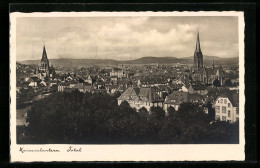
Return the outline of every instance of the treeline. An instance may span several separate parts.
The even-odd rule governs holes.
[[[29,143],[36,144],[116,144],[163,144],[218,143],[238,143],[238,123],[230,124],[226,122],[211,122],[209,116],[203,112],[202,108],[195,104],[187,103],[183,103],[177,112],[173,108],[169,108],[169,115],[165,115],[165,111],[159,107],[153,107],[149,113],[145,108],[141,108],[138,112],[134,109],[130,107],[126,101],[122,102],[120,106],[117,105],[118,94],[111,96],[107,94],[95,93],[97,94],[83,93],[74,90],[72,93],[64,92],[55,93],[48,97],[38,101],[33,104],[28,114],[27,122],[29,122],[28,127],[19,128],[17,138],[18,143],[23,144]]]

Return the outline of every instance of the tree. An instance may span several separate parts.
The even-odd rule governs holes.
[[[143,107],[139,109],[139,115],[141,118],[145,118],[146,119],[148,117],[149,113],[145,107]]]
[[[228,87],[231,87],[233,85],[230,79],[226,79],[228,80],[225,80],[225,84],[224,85]]]
[[[218,87],[222,86],[221,85],[219,80],[215,79],[213,82],[213,86]]]
[[[174,107],[170,106],[167,110],[168,114],[169,117],[173,117],[174,116],[176,111]]]
[[[79,78],[78,81],[78,83],[84,83],[85,81],[83,79]]]
[[[56,85],[52,85],[50,88],[50,92],[54,92],[58,91],[58,86]]]
[[[73,144],[77,143],[92,144],[146,144],[150,143],[154,144],[177,143],[238,143],[238,123],[232,124],[225,122],[215,122],[211,124],[206,115],[198,104],[188,103],[182,103],[176,112],[173,107],[168,109],[169,115],[165,116],[164,110],[160,107],[151,107],[151,113],[150,115],[145,107],[139,109],[139,113],[129,105],[128,101],[123,101],[118,107],[116,96],[110,95],[103,93],[82,93],[78,91],[70,92],[56,92],[45,98],[35,101],[29,111],[27,120],[29,124],[28,126],[18,130],[17,139],[17,143],[42,144],[40,143],[48,144],[59,143]]]
[[[151,110],[151,116],[157,119],[158,120],[162,120],[165,116],[165,111],[160,107],[153,107],[155,106],[151,107],[150,112]]]
[[[205,107],[208,109],[208,117],[210,121],[213,121],[215,118],[215,111],[213,107],[212,106],[211,102],[209,101],[206,105]]]

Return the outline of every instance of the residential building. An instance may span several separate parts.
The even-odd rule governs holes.
[[[128,77],[128,73],[123,69],[118,68],[116,67],[115,69],[114,67],[110,73],[110,76],[117,76],[118,78],[122,78],[126,77],[127,78]]]
[[[239,121],[239,94],[234,92],[228,92],[220,95],[219,95],[215,101],[214,105],[215,109],[215,120],[225,121],[234,122]]]
[[[175,91],[165,98],[164,107],[164,109],[167,113],[167,111],[170,106],[174,108],[177,112],[182,103],[188,102],[193,103],[197,103],[201,105],[205,102],[205,96],[198,94],[193,94],[186,92],[179,91]]]
[[[200,82],[193,82],[195,83],[190,83],[188,87],[188,92],[191,94],[195,93],[205,95],[208,93],[206,86]]]
[[[58,86],[58,91],[60,92],[65,91],[65,88],[70,88],[70,84],[67,82],[61,82],[63,83],[59,83]]]
[[[127,101],[132,108],[141,109],[139,108],[145,107],[149,112],[151,107],[163,107],[163,99],[161,99],[159,95],[157,95],[153,88],[146,88],[130,87],[125,90],[125,91],[118,99],[118,105],[120,105],[123,101]]]

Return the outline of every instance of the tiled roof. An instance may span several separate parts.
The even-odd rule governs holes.
[[[188,102],[188,92],[185,92],[175,91],[167,97],[165,102],[163,103],[168,104],[180,104],[184,102]]]
[[[190,94],[187,92],[175,91],[167,97],[164,103],[167,104],[180,104],[184,102],[192,102],[203,103],[203,101],[205,98],[205,97],[199,94]]]
[[[197,83],[192,83],[191,85],[194,90],[206,90],[206,85],[203,84],[199,82],[195,82]]]
[[[205,98],[203,95],[199,94],[188,94],[189,103],[190,102],[194,102],[203,103],[203,102]]]
[[[221,93],[218,97],[227,97],[231,102],[233,106],[238,107],[239,105],[239,93],[233,92],[230,91],[230,92]]]
[[[136,88],[135,90],[133,87],[129,87],[129,88],[125,90],[125,92],[117,99],[122,100],[139,100],[138,93],[135,93],[139,90]]]
[[[156,94],[153,88],[138,88],[130,87],[117,99],[122,100],[139,100],[152,102],[160,100],[159,95]]]
[[[222,74],[223,72],[223,71],[221,67],[215,67],[213,68],[205,68],[207,74],[210,75],[216,75],[217,73],[218,70],[220,74]]]

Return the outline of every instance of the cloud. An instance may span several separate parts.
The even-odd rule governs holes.
[[[220,18],[213,22],[211,18],[204,17],[199,19],[194,17],[185,18],[169,17],[106,17],[102,18],[30,18],[20,19],[17,23],[17,60],[36,59],[40,59],[42,51],[42,42],[44,39],[49,58],[97,58],[124,59],[134,59],[146,56],[156,56],[160,57],[165,56],[184,57],[193,55],[195,47],[197,30],[199,29],[202,49],[204,55],[212,55],[226,57],[238,55],[238,40],[236,31],[237,27],[236,22],[231,23],[230,19]],[[226,24],[230,27],[225,27]]]

